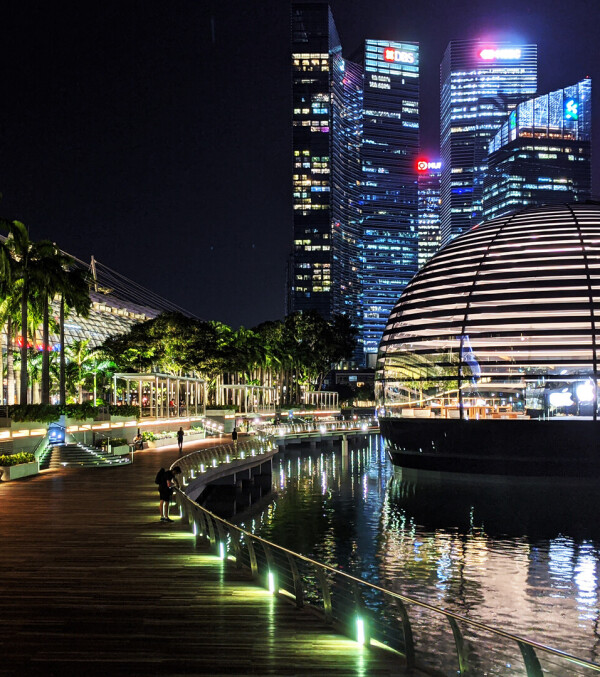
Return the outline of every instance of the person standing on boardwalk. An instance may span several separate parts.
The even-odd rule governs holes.
[[[182,448],[184,436],[184,432],[182,427],[181,426],[177,432],[177,439],[179,451],[179,453],[182,453]]]
[[[162,468],[158,471],[155,482],[158,486],[160,501],[159,506],[161,522],[173,522],[169,517],[169,506],[174,491],[173,486],[179,487],[179,482],[176,476],[182,473],[179,466],[175,466],[172,470],[166,470]]]
[[[232,440],[235,446],[236,445],[237,445],[238,434],[237,427],[234,426],[232,433]]]

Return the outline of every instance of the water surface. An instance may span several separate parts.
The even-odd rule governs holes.
[[[598,577],[600,533],[600,490],[595,482],[504,480],[488,480],[407,472],[390,465],[379,438],[373,436],[343,459],[338,447],[309,448],[289,447],[275,458],[273,478],[277,497],[261,518],[245,525],[275,543],[400,593],[596,662],[600,652]],[[475,636],[470,647],[473,663],[483,662],[478,674],[523,674],[499,645],[496,649],[501,667],[487,671],[486,651]],[[440,649],[452,650],[452,639],[444,622],[423,618],[429,642],[441,642]],[[584,670],[562,671],[547,664],[549,674],[588,674]]]

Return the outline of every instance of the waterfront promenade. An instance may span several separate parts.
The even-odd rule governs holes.
[[[222,562],[204,545],[197,545],[189,530],[175,516],[173,524],[160,523],[155,478],[159,466],[168,467],[177,457],[176,447],[138,452],[132,466],[95,469],[66,469],[42,474],[28,479],[0,484],[0,674],[5,675],[243,675],[402,675],[401,659],[391,652],[360,647],[356,642],[336,634],[308,609],[300,610],[250,582],[248,573],[229,562]],[[215,442],[208,441],[186,445],[185,453]]]

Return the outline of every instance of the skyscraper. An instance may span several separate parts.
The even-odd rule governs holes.
[[[482,219],[483,181],[489,142],[517,104],[533,96],[537,88],[537,45],[499,43],[493,44],[476,40],[450,41],[443,58],[440,71],[441,94],[441,131],[440,135],[442,167],[441,182],[441,236],[443,245]]]
[[[421,157],[417,162],[419,215],[418,216],[418,265],[419,269],[436,253],[440,246],[441,239],[440,232],[440,187],[441,161],[430,161]]]
[[[419,49],[416,43],[367,40],[365,44],[364,74],[363,133],[361,152],[362,178],[362,292],[363,318],[362,341],[368,364],[374,363],[380,340],[390,313],[403,289],[417,271],[417,239],[418,199],[415,167],[419,146]]]
[[[484,184],[483,205],[483,216],[485,220],[511,213],[528,206],[538,206],[582,201],[591,198],[591,80],[587,78],[575,84],[526,101],[518,105],[491,141]]]
[[[293,214],[294,245],[292,261],[289,269],[288,296],[288,311],[316,309],[326,318],[331,315],[331,239],[332,205],[331,182],[332,93],[331,72],[334,55],[342,51],[329,6],[319,3],[293,4],[292,11],[292,86],[293,108]]]
[[[334,312],[348,315],[358,330],[361,348],[374,359],[389,314],[404,286],[417,271],[418,194],[415,166],[419,144],[419,52],[417,43],[366,40],[363,65],[342,58],[339,38],[328,5],[317,3],[292,5],[294,250],[288,270],[288,311],[317,310],[327,319]]]

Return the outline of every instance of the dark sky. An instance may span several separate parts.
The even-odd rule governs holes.
[[[284,315],[285,262],[291,245],[291,107],[289,3],[285,1],[163,0],[128,0],[93,2],[11,0],[3,4],[2,29],[3,103],[0,115],[1,216],[25,222],[33,239],[49,238],[74,255],[87,260],[91,256],[202,317],[248,326]],[[600,15],[598,0],[497,0],[493,3],[455,0],[334,0],[330,3],[347,56],[366,38],[417,41],[421,44],[421,94],[422,148],[437,155],[439,136],[439,64],[449,39],[508,37],[538,43],[540,93],[571,84],[588,74],[593,78],[595,121],[599,109],[600,65],[597,28]],[[598,170],[599,144],[595,142],[595,193],[600,195]]]

